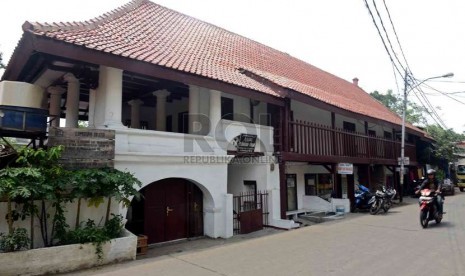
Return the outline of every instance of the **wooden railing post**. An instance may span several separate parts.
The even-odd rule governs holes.
[[[283,139],[283,146],[282,151],[285,152],[289,152],[290,150],[290,146],[289,148],[290,142],[289,138],[290,140],[291,135],[289,135],[290,119],[290,99],[286,97],[283,109],[282,127],[283,131],[282,135]]]
[[[337,146],[336,139],[336,134],[335,129],[336,125],[335,120],[335,113],[333,112],[331,112],[331,121],[332,145],[333,150],[332,151],[332,155],[335,156],[337,155],[337,151],[336,146]]]

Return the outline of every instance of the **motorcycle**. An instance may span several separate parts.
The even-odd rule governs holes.
[[[412,181],[411,188],[410,187],[411,193],[411,197],[414,198],[418,198],[420,194],[415,192],[418,191],[421,185],[425,179],[425,177],[421,177],[420,179],[416,179]]]
[[[379,190],[377,190],[374,195],[374,201],[370,209],[370,213],[373,215],[375,215],[383,208],[386,213],[388,209],[385,209],[385,201],[386,195],[383,191]]]
[[[382,191],[384,194],[383,202],[383,206],[382,207],[385,213],[392,207],[392,200],[395,198],[396,194],[396,190],[393,188],[387,188],[386,186],[382,186]]]
[[[359,183],[358,188],[355,192],[355,199],[354,210],[369,210],[371,214],[375,214],[379,211],[379,207],[376,203],[376,199],[375,195],[372,194],[368,188],[360,184]]]
[[[429,221],[435,220],[437,224],[441,223],[442,219],[442,214],[440,214],[438,210],[436,205],[437,195],[434,190],[426,189],[420,191],[421,195],[419,199],[420,209],[420,223],[423,228],[427,228]]]

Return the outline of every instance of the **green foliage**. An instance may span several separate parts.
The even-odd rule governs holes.
[[[18,229],[14,229],[12,233],[5,235],[4,233],[0,233],[0,250],[7,252],[17,251],[23,249],[27,249],[29,248],[30,240],[27,235],[27,230],[23,228],[16,228]]]
[[[124,172],[111,168],[102,168],[100,169],[84,169],[75,171],[72,179],[73,187],[73,197],[78,198],[88,198],[88,204],[97,207],[104,201],[104,197],[115,197],[120,202],[126,205],[131,204],[129,199],[132,195],[139,199],[140,194],[136,188],[141,186],[141,182],[130,173],[128,172]]]
[[[437,180],[441,183],[443,182],[446,177],[446,175],[445,171],[441,169],[437,169],[436,172],[436,176],[435,176]]]
[[[6,198],[8,202],[7,220],[9,227],[9,235],[1,237],[8,242],[8,246],[12,247],[11,242],[17,242],[13,247],[24,248],[24,242],[20,238],[23,231],[18,231],[13,228],[13,222],[19,218],[34,215],[38,217],[43,241],[46,246],[50,246],[56,243],[61,244],[92,242],[97,246],[97,255],[101,258],[101,245],[111,239],[118,237],[123,227],[122,216],[115,216],[108,220],[111,200],[108,200],[106,222],[104,227],[97,227],[93,221],[89,221],[83,226],[79,225],[79,214],[76,220],[77,229],[70,231],[66,220],[63,204],[68,201],[84,198],[88,199],[89,204],[97,207],[107,198],[114,198],[119,202],[129,206],[132,195],[136,198],[140,197],[137,186],[141,187],[141,182],[128,172],[124,172],[111,168],[78,170],[71,172],[64,169],[58,162],[64,147],[60,146],[47,149],[33,149],[25,147],[18,151],[18,158],[7,167],[0,170],[0,197]],[[22,214],[12,209],[12,202],[24,204]],[[48,235],[49,219],[52,219],[51,239]],[[46,201],[52,203],[53,214],[49,213]],[[38,207],[34,204],[34,200],[40,200],[42,204]]]
[[[3,54],[4,53],[0,52],[0,69],[4,69],[5,67],[4,63],[3,62]]]
[[[0,197],[7,197],[11,199],[27,199],[39,192],[39,189],[36,185],[37,182],[43,181],[43,177],[38,169],[34,168],[14,168],[8,167],[0,170]]]
[[[401,117],[403,109],[403,98],[401,95],[397,95],[393,94],[392,90],[388,90],[386,94],[382,94],[377,91],[370,93],[370,95],[379,101],[388,108],[395,113]],[[407,106],[406,115],[406,121],[412,124],[417,125],[426,125],[427,122],[425,114],[426,110],[425,108],[413,102],[408,102]]]
[[[57,240],[61,241],[66,235],[67,230],[69,229],[69,225],[66,222],[65,211],[63,208],[62,204],[62,200],[58,200],[53,204],[53,208],[54,206],[56,211],[53,220],[53,225],[54,227],[52,233],[52,240]]]
[[[454,147],[456,143],[465,140],[465,134],[459,134],[455,132],[451,129],[444,129],[437,125],[428,125],[425,130],[430,135],[434,138],[435,142],[433,145],[434,146],[433,153],[434,156],[439,159],[445,159],[453,162],[457,158],[454,154],[460,149]]]
[[[112,239],[119,237],[123,228],[123,217],[120,215],[113,215],[113,218],[108,221],[103,227],[98,227],[93,220],[88,220],[84,226],[80,226],[75,229],[70,231],[65,234],[62,240],[62,244],[91,243],[96,247],[96,254],[98,259],[102,259],[103,255],[102,246],[104,244]]]

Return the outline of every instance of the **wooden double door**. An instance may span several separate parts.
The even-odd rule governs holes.
[[[201,190],[193,183],[184,179],[174,178],[169,178],[153,183],[146,187],[143,192],[145,198],[144,209],[144,234],[148,236],[148,243],[158,243],[203,235],[203,196]]]

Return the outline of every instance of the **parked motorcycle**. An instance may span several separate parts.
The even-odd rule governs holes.
[[[368,188],[360,184],[359,183],[358,188],[355,192],[355,201],[354,210],[369,210],[371,214],[376,214],[379,210],[378,205],[374,203],[376,203],[376,199],[375,195],[372,194]]]
[[[377,190],[374,195],[374,200],[370,209],[370,213],[373,215],[376,215],[381,209],[382,208],[387,212],[387,209],[384,209],[385,208],[385,201],[386,195],[383,191],[379,190]]]
[[[392,207],[392,200],[395,198],[396,194],[396,190],[393,188],[388,188],[385,186],[383,186],[381,187],[383,194],[384,192],[383,205],[382,207],[385,213]]]
[[[420,209],[420,223],[423,228],[427,228],[429,221],[435,220],[437,224],[441,223],[442,219],[442,214],[440,214],[437,208],[436,199],[437,201],[437,195],[434,190],[427,189],[423,189],[420,193],[421,195],[419,199]]]

